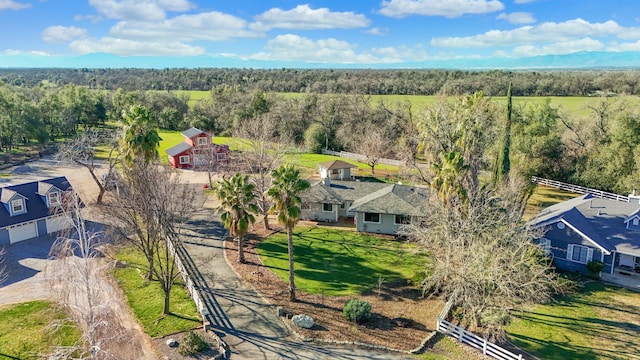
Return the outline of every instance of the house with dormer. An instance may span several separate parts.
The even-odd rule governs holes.
[[[573,272],[588,273],[587,264],[592,261],[601,261],[604,265],[603,274],[622,274],[626,276],[637,276],[640,272],[640,203],[637,197],[629,196],[629,202],[598,198],[590,194],[586,194],[554,205],[544,210],[528,222],[532,228],[540,228],[544,230],[544,234],[538,241],[548,255],[552,257],[554,264],[557,268]]]
[[[66,177],[58,177],[49,179],[4,187],[0,188],[0,226],[0,246],[11,244],[44,235],[55,233],[67,228],[71,225],[62,214],[61,201],[63,194],[72,188]]]
[[[357,231],[382,234],[396,235],[402,226],[419,220],[426,215],[426,208],[428,204],[429,192],[427,188],[400,184],[360,181],[351,176],[349,170],[355,166],[340,160],[319,164],[319,172],[321,180],[314,183],[305,191],[301,195],[301,219],[325,222],[336,222],[341,218],[353,219]]]
[[[212,143],[212,136],[208,133],[194,127],[182,132],[185,141],[166,150],[168,157],[169,163],[173,168],[180,169],[188,169],[211,168],[220,163],[228,163],[230,151],[228,145],[220,145]]]

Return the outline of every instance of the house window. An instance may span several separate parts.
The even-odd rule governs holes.
[[[51,192],[47,194],[49,205],[50,206],[60,205],[60,200],[59,193],[57,192]]]
[[[323,211],[326,212],[333,212],[333,205],[329,203],[323,203]]]
[[[207,137],[199,137],[198,136],[197,141],[198,146],[206,146],[207,144]]]
[[[380,223],[380,214],[378,213],[369,213],[365,212],[364,215],[364,222],[376,223]]]
[[[23,200],[22,199],[19,199],[11,201],[12,213],[16,213],[23,212],[24,210]]]
[[[539,240],[539,245],[543,248],[544,252],[546,255],[550,255],[551,253],[551,241],[550,239],[542,238],[540,239]]]
[[[567,260],[579,263],[585,264],[592,260],[593,254],[593,249],[586,246],[571,244],[568,247],[567,256]]]
[[[218,153],[216,154],[217,160],[218,161],[222,161],[227,160],[227,154],[225,153]]]
[[[179,159],[180,164],[189,164],[190,162],[190,157],[187,155],[182,155],[184,156],[180,156]]]
[[[410,216],[402,215],[395,215],[395,218],[394,223],[397,225],[410,224],[411,220]]]

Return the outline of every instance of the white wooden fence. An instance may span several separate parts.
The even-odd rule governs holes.
[[[185,283],[190,295],[195,303],[200,314],[203,315],[203,322],[205,316],[209,315],[208,309],[204,306],[204,302],[202,300],[190,275],[183,262],[181,254],[177,252],[171,240],[167,240],[167,245],[168,249],[174,260],[181,274],[182,278]]]
[[[322,153],[325,154],[332,155],[355,160],[366,163],[367,159],[365,155],[354,153],[341,151],[339,152],[323,149],[322,148]],[[392,159],[381,158],[378,163],[397,166],[402,166],[406,163],[404,161]]]
[[[615,200],[625,202],[629,202],[629,197],[622,195],[606,192],[599,190],[566,183],[561,182],[533,176],[531,180],[535,183],[579,194],[590,194],[596,197],[607,199]]]
[[[437,325],[436,330],[446,335],[451,336],[456,339],[461,343],[472,347],[480,351],[485,355],[501,360],[522,360],[523,358],[522,354],[517,355],[474,334],[459,326],[457,326],[445,320],[452,306],[452,302],[448,301],[442,311],[437,318]]]

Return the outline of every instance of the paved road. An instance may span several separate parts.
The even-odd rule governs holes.
[[[222,236],[226,232],[219,223],[212,220],[213,204],[204,204],[192,217],[182,241],[194,268],[199,269],[196,275],[204,301],[211,314],[210,321],[213,327],[230,347],[232,352],[231,359],[305,359],[412,359],[412,357],[399,354],[377,352],[356,348],[331,347],[320,344],[299,342],[295,340],[273,310],[253,289],[243,285],[238,277],[224,259]]]

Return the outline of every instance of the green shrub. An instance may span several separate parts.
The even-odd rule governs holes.
[[[367,302],[363,300],[357,299],[354,299],[347,301],[343,310],[343,315],[347,320],[352,321],[359,323],[365,322],[370,319],[371,315],[371,305]]]
[[[185,336],[178,349],[179,353],[184,356],[191,356],[206,350],[209,349],[209,344],[198,334],[190,331],[185,334]]]
[[[593,274],[597,274],[601,272],[604,268],[604,264],[602,262],[598,261],[591,261],[586,264],[586,265],[589,272]]]

